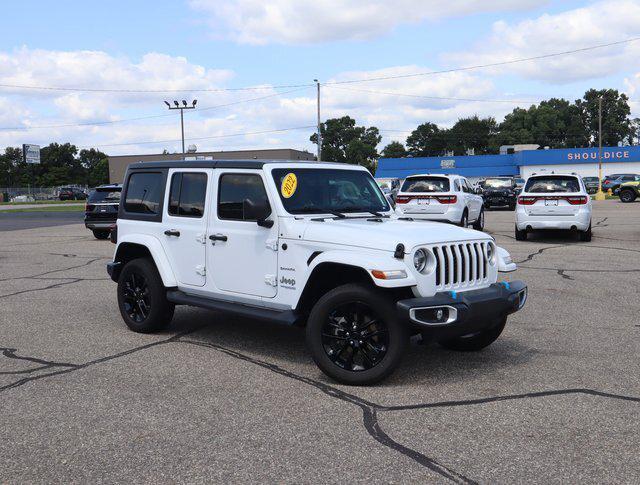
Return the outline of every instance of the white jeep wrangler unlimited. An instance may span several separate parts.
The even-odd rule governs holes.
[[[134,331],[151,332],[169,325],[176,305],[191,305],[289,325],[306,325],[306,341],[313,358],[323,372],[340,382],[351,384],[372,384],[390,374],[403,356],[410,334],[419,334],[455,350],[479,350],[491,344],[502,332],[508,315],[523,307],[528,292],[523,282],[497,283],[497,272],[516,269],[507,252],[497,246],[488,234],[458,227],[396,216],[371,175],[364,168],[353,165],[294,161],[210,161],[141,162],[128,167],[113,241],[117,243],[114,259],[108,266],[108,273],[118,284],[118,304],[125,323]]]

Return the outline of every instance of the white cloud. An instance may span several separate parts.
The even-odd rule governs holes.
[[[466,52],[446,56],[465,65],[475,65],[513,60],[619,41],[638,36],[640,21],[640,2],[632,0],[605,0],[588,6],[551,15],[546,14],[512,24],[502,21],[494,23],[491,36],[478,42],[477,47]],[[556,83],[565,83],[606,76],[631,67],[640,60],[640,41],[535,61],[529,61],[492,69],[493,74],[516,73],[527,78]]]
[[[387,33],[404,24],[414,24],[427,20],[492,11],[521,10],[547,3],[547,0],[370,0],[319,0],[311,1],[289,0],[190,0],[191,7],[207,14],[215,36],[226,35],[241,43],[255,44],[278,43],[292,44],[325,42],[329,41],[370,39]]]

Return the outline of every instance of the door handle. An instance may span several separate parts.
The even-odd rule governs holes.
[[[222,241],[226,242],[228,239],[226,235],[218,234],[214,234],[216,235],[210,235],[209,238],[210,240],[215,241]]]
[[[171,236],[180,237],[180,232],[176,230],[167,230],[163,232],[167,236]]]

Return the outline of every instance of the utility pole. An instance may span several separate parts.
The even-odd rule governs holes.
[[[598,162],[598,192],[595,197],[596,200],[605,200],[605,195],[602,191],[602,103],[603,99],[601,95],[598,99],[599,103],[598,118],[599,133],[598,135],[599,139]]]
[[[322,141],[321,128],[320,105],[320,84],[318,80],[314,79],[317,85],[317,161],[319,162],[321,161]]]
[[[185,155],[185,147],[184,124],[183,111],[186,109],[195,109],[197,102],[194,98],[191,105],[187,104],[186,100],[182,100],[182,107],[176,99],[173,102],[175,106],[171,106],[171,104],[167,101],[163,101],[168,107],[169,110],[180,110],[181,129],[182,151],[182,158],[184,161]]]

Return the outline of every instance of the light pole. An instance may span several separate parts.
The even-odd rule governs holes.
[[[598,120],[599,132],[598,136],[599,140],[598,159],[598,191],[595,197],[595,200],[604,200],[606,199],[605,195],[602,190],[602,103],[603,99],[601,95],[598,99],[599,103],[598,116]]]
[[[185,156],[185,145],[184,128],[184,124],[183,111],[186,109],[195,109],[197,102],[195,98],[189,106],[186,101],[187,100],[182,100],[182,107],[176,99],[173,102],[175,106],[171,106],[171,104],[167,101],[163,101],[168,107],[169,110],[180,110],[181,129],[182,149],[182,155],[183,161]]]
[[[319,162],[321,161],[322,143],[321,127],[320,114],[320,84],[318,80],[314,78],[314,81],[317,85],[317,161]]]

